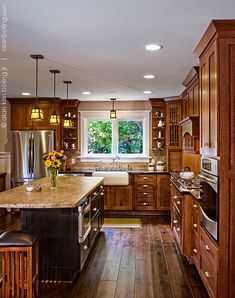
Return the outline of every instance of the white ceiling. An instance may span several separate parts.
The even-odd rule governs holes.
[[[182,82],[192,66],[198,64],[198,60],[193,54],[194,49],[208,26],[211,19],[223,19],[234,18],[235,6],[234,0],[108,0],[50,0],[46,1],[30,0],[20,0],[0,1],[6,3],[8,20],[7,27],[7,61],[1,61],[9,70],[7,85],[8,97],[22,97],[20,92],[27,91],[35,96],[35,61],[30,58],[30,54],[42,54],[46,59],[39,61],[39,97],[53,96],[53,75],[47,70],[52,69],[58,69],[62,72],[57,77],[57,97],[66,98],[66,89],[63,80],[70,80],[74,83],[70,87],[70,98],[77,98],[81,100],[107,100],[111,98],[116,98],[122,100],[144,100],[150,97],[165,97],[177,95],[183,90]],[[145,52],[144,45],[155,42],[163,45],[163,49],[155,53]],[[157,77],[153,80],[147,80],[141,77],[149,73],[154,73]],[[143,94],[142,90],[153,90],[152,95]],[[92,91],[91,95],[82,95],[82,91]]]

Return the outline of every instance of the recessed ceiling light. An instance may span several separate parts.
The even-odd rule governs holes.
[[[85,91],[81,93],[84,95],[90,95],[92,93],[88,91]]]
[[[147,74],[143,76],[145,79],[153,79],[157,77],[153,74]]]
[[[146,45],[145,48],[146,50],[151,51],[157,51],[163,48],[163,46],[156,44],[148,44],[150,45]]]
[[[26,96],[30,96],[32,94],[28,92],[22,92],[21,95]]]
[[[142,92],[145,94],[151,94],[152,92],[153,91],[147,90]]]

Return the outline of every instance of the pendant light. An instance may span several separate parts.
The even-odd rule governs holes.
[[[114,108],[114,101],[116,100],[114,97],[112,100],[111,98],[112,104],[112,110],[110,112],[110,117],[111,119],[115,119],[117,117],[116,112],[116,110]]]
[[[49,120],[49,124],[54,125],[58,125],[59,123],[59,117],[56,112],[55,109],[55,105],[56,89],[56,74],[61,72],[58,70],[49,70],[49,72],[54,74],[54,92],[53,107],[53,111],[51,115]]]
[[[66,128],[71,128],[72,126],[72,122],[69,116],[68,117],[68,113],[66,117],[65,115],[63,126]],[[71,81],[63,81],[63,84],[64,82],[67,86],[67,100],[66,107],[68,110],[68,88],[69,84],[73,84],[72,83]]]
[[[35,104],[31,111],[30,118],[33,121],[42,121],[44,118],[43,113],[41,109],[38,104],[38,61],[39,59],[43,59],[45,58],[41,55],[31,55],[31,59],[32,57],[35,61],[36,59],[36,90],[35,95],[36,99],[35,100]]]

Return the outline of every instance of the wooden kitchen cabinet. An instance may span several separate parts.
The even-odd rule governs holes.
[[[186,256],[192,256],[192,238],[191,223],[192,219],[191,217],[192,195],[184,195],[175,187],[173,183],[171,183],[171,226],[174,237],[175,235],[176,242],[182,254]]]
[[[140,211],[149,210],[155,210],[156,208],[156,176],[158,175],[152,174],[137,174],[139,175],[135,175],[134,180],[135,193],[134,194],[134,204],[135,210],[142,210]]]
[[[107,210],[120,210],[124,211],[125,210],[131,210],[133,209],[132,204],[132,188],[131,184],[126,186],[105,186],[104,189],[104,209]]]
[[[15,99],[11,98],[7,100],[10,102],[11,114],[11,130],[54,130],[56,134],[56,149],[59,150],[61,149],[61,129],[60,125],[49,125],[49,118],[53,111],[53,99],[47,98],[41,99],[38,102],[43,112],[44,120],[40,121],[34,121],[30,120],[30,114],[33,107],[35,103],[35,98],[26,99],[18,98]],[[57,98],[55,105],[55,109],[61,120],[61,103],[60,105],[61,100]]]
[[[186,89],[182,94],[182,119],[193,116],[199,116],[200,112],[199,88],[199,67],[195,66],[190,70],[190,71],[183,82],[183,84],[186,88]]]
[[[200,240],[199,234],[201,215],[200,206],[198,202],[193,198],[192,206],[191,211],[192,217],[192,221],[191,225],[192,229],[192,260],[197,268],[199,271],[200,269],[200,244],[199,246]]]
[[[170,192],[170,182],[169,175],[167,174],[161,175],[163,174],[158,174],[157,177],[157,210],[170,211],[170,205],[171,207],[170,201],[171,203],[170,197],[171,199]]]
[[[213,43],[202,55],[200,58],[200,100],[201,108],[200,119],[201,123],[200,128],[201,142],[201,154],[209,154],[215,156],[219,155],[218,132],[218,117],[217,112],[218,108],[217,89],[217,62],[216,43]]]
[[[218,254],[219,248],[207,233],[203,227],[200,227],[200,270],[199,272],[206,288],[211,298],[212,297],[217,297],[217,281],[218,263],[219,259],[218,258]]]

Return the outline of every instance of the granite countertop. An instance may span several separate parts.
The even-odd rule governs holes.
[[[130,174],[167,174],[170,172],[166,171],[158,171],[154,170],[156,171],[141,170],[131,170],[127,172]]]
[[[166,171],[156,171],[140,170],[128,170],[127,172],[130,174],[167,174],[170,172]],[[69,174],[67,175],[72,174],[70,175],[75,174],[91,174],[96,171],[94,170],[75,170],[71,171],[62,171],[58,173],[61,174]],[[110,171],[110,172],[113,170],[104,170],[105,171]],[[124,171],[125,170],[121,170],[119,171]],[[98,171],[102,171],[102,170],[98,170]],[[120,170],[116,170],[118,171]]]
[[[49,178],[47,177],[37,180],[32,183],[34,185],[40,184],[42,187],[42,192],[37,192],[33,191],[31,192],[27,192],[24,185],[17,187],[11,189],[0,193],[0,207],[7,208],[73,208],[77,206],[81,201],[85,197],[89,194],[98,186],[104,181],[102,177],[65,176],[63,177],[58,177],[57,190],[51,190],[50,187]]]

